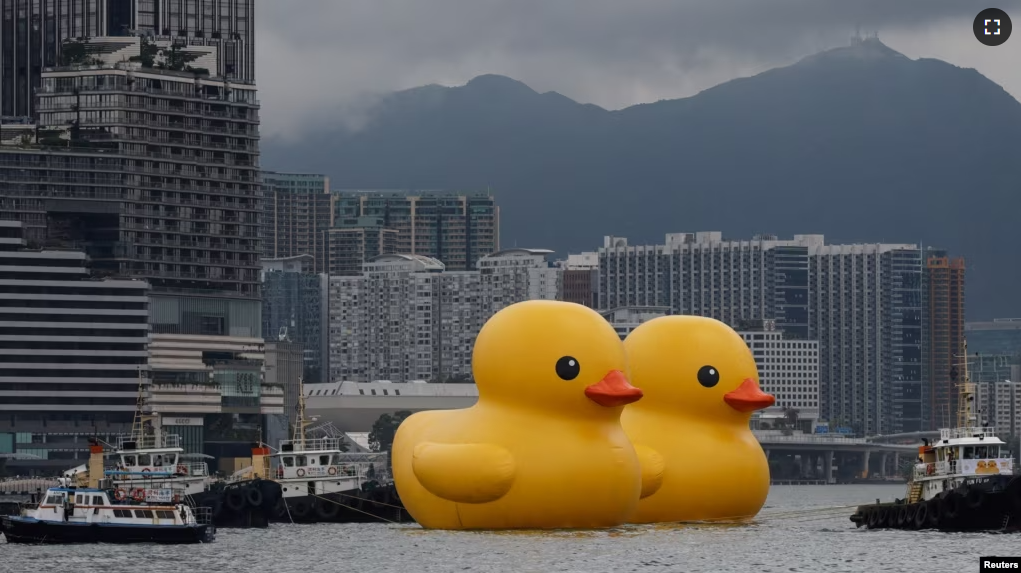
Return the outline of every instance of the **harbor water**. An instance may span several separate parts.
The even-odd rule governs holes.
[[[36,573],[50,571],[125,573],[237,572],[254,573],[416,572],[540,573],[557,572],[598,573],[650,572],[681,573],[858,572],[978,571],[979,555],[1021,555],[1018,536],[971,533],[964,534],[856,529],[848,519],[855,505],[904,497],[904,486],[863,485],[859,486],[774,486],[759,518],[750,525],[627,526],[607,531],[583,532],[429,532],[415,525],[372,524],[272,525],[268,529],[220,530],[215,543],[195,546],[117,545],[26,547],[0,542],[0,571],[7,573]]]

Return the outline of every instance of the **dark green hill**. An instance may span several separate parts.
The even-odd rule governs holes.
[[[968,258],[968,319],[1021,314],[1021,103],[976,71],[929,59],[912,60],[871,39],[857,45],[823,52],[791,66],[728,82],[690,97],[612,111],[577,103],[557,93],[539,94],[518,81],[499,76],[481,76],[460,87],[427,86],[393,94],[380,101],[367,125],[355,132],[340,129],[289,145],[266,141],[263,161],[268,168],[327,172],[334,188],[493,188],[502,206],[502,242],[574,251],[595,249],[605,234],[625,235],[633,241],[661,242],[664,232],[722,230],[729,237],[745,238],[757,233],[823,233],[829,242],[915,242],[945,248]]]

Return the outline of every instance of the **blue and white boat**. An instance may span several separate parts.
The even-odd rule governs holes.
[[[131,498],[117,499],[113,489],[62,487],[49,488],[36,507],[23,510],[21,515],[1,517],[3,534],[9,543],[54,544],[97,543],[150,543],[173,544],[203,543],[214,541],[215,530],[210,522],[207,508],[192,509],[186,504],[172,502],[177,495],[170,489],[139,489],[137,494]]]

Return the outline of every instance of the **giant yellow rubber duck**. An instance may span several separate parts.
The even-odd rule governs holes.
[[[765,502],[769,487],[769,467],[763,450],[749,428],[751,412],[773,405],[776,399],[760,390],[757,367],[749,347],[733,329],[715,319],[693,316],[666,316],[648,321],[631,332],[624,342],[633,382],[646,393],[643,400],[626,408],[621,420],[640,457],[646,490],[631,523],[711,521],[738,521],[755,516]]]
[[[397,430],[392,449],[394,479],[400,498],[411,515],[426,529],[535,529],[612,527],[625,523],[638,506],[641,476],[637,456],[619,422],[623,407],[642,398],[642,391],[627,383],[624,348],[614,329],[597,312],[577,304],[553,301],[528,301],[509,306],[493,316],[480,331],[473,350],[473,371],[479,393],[478,403],[467,409],[419,412],[407,418]]]

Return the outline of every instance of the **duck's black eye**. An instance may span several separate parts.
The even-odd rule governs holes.
[[[713,387],[719,383],[720,379],[720,375],[718,371],[715,367],[707,365],[700,368],[697,374],[697,378],[700,384],[707,388]]]
[[[575,358],[568,356],[564,356],[558,360],[555,367],[556,373],[562,380],[573,380],[580,374],[580,364]]]

